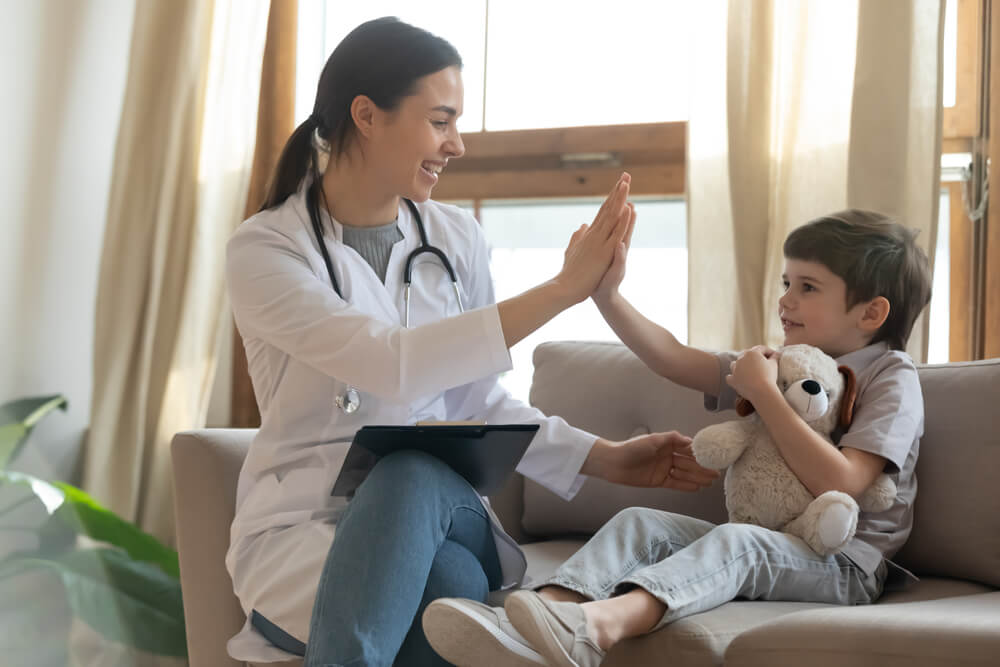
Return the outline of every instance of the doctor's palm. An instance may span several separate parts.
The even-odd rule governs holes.
[[[606,471],[606,479],[616,483],[642,487],[661,487],[687,491],[694,491],[709,485],[720,476],[718,472],[704,468],[695,461],[690,449],[690,438],[674,431],[640,436],[619,443],[616,449],[616,463],[611,470]]]
[[[592,294],[610,266],[620,245],[625,239],[631,224],[634,220],[634,209],[627,201],[630,177],[626,172],[621,178],[600,208],[592,225],[583,225],[572,235],[564,256],[564,264],[557,280],[571,290],[579,302]]]

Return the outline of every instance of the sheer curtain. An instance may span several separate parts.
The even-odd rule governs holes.
[[[787,0],[705,2],[694,12],[698,49],[693,64],[688,146],[689,306],[689,340],[694,345],[717,349],[740,349],[759,343],[780,344],[782,336],[776,303],[781,291],[782,242],[789,231],[814,217],[848,207],[875,209],[921,231],[917,241],[931,255],[934,247],[940,183],[941,103],[941,54],[944,0],[845,0],[834,2]],[[920,317],[907,349],[920,361],[926,354],[926,317]]]
[[[224,240],[242,219],[253,154],[259,90],[269,4],[267,0],[173,0],[169,2],[140,1],[137,6],[126,93],[116,152],[99,280],[96,317],[93,404],[84,467],[84,487],[116,511],[166,541],[173,542],[173,496],[168,445],[175,431],[203,426],[221,338],[228,332],[223,283]]]

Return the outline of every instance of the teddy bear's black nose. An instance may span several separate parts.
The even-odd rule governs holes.
[[[805,392],[811,395],[816,395],[820,393],[821,387],[819,383],[813,380],[807,380],[802,383],[802,387]]]

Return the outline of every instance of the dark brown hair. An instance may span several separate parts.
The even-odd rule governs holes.
[[[312,114],[298,126],[286,143],[280,156],[261,210],[277,207],[297,190],[312,168],[314,180],[311,196],[306,199],[313,216],[319,186],[319,172],[315,163],[312,139],[314,131],[330,144],[331,160],[344,153],[355,130],[350,111],[353,100],[360,95],[368,96],[381,109],[389,111],[397,108],[402,99],[416,92],[416,83],[420,78],[452,66],[462,67],[462,60],[456,49],[444,39],[392,17],[384,17],[363,23],[348,34],[332,52],[320,76]]]
[[[847,308],[880,296],[888,299],[890,310],[887,319],[873,337],[871,343],[886,341],[892,349],[904,350],[916,318],[931,299],[931,275],[928,257],[915,242],[917,232],[898,223],[889,217],[872,211],[849,209],[813,220],[792,231],[785,241],[783,249],[785,258],[819,262],[846,282],[847,290]]]

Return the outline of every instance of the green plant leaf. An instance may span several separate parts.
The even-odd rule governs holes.
[[[135,525],[102,506],[85,492],[71,485],[59,481],[52,484],[65,494],[65,501],[56,511],[56,516],[90,538],[110,544],[123,550],[136,560],[153,563],[175,579],[179,578],[179,564],[177,552],[163,544],[153,536],[143,531]]]
[[[0,578],[35,568],[48,568],[59,576],[64,584],[70,606],[78,617],[107,639],[155,654],[180,657],[186,656],[186,643],[180,583],[153,564],[132,560],[126,553],[110,548],[74,550],[51,558],[37,557],[13,557],[0,563]]]
[[[14,400],[0,405],[0,468],[6,468],[9,462],[16,458],[35,425],[46,415],[56,408],[67,409],[68,401],[63,395],[51,395]]]
[[[9,471],[0,471],[0,483],[28,486],[45,506],[51,518],[39,527],[39,537],[44,551],[52,551],[45,546],[65,545],[66,528],[95,540],[120,548],[135,560],[153,563],[173,578],[179,578],[179,566],[177,552],[163,544],[151,535],[102,506],[94,499],[83,491],[71,485],[60,482],[48,482],[24,473]]]

